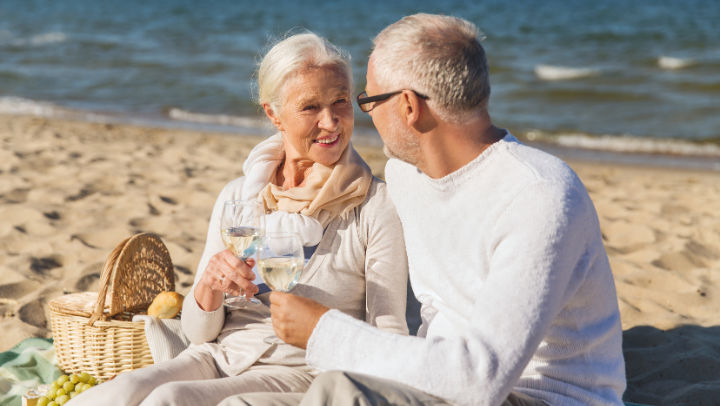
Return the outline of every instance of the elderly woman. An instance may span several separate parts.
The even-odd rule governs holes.
[[[301,235],[310,258],[293,294],[307,297],[386,330],[402,334],[408,333],[405,317],[407,262],[400,223],[383,183],[372,176],[370,169],[349,143],[353,128],[352,90],[354,85],[348,56],[312,32],[289,37],[273,47],[261,62],[258,74],[260,105],[279,132],[256,146],[243,166],[245,176],[231,181],[220,193],[212,213],[205,250],[199,265],[194,285],[184,303],[182,317],[183,330],[193,344],[175,359],[124,375],[72,400],[96,404],[131,405],[215,405],[227,397],[245,392],[305,392],[317,373],[305,364],[305,351],[288,345],[269,345],[262,340],[273,333],[267,292],[257,296],[264,303],[229,312],[222,304],[224,292],[236,295],[243,290],[250,295],[258,292],[250,266],[225,249],[220,236],[220,217],[225,200],[258,199],[271,211],[266,220],[268,230],[295,230]]]

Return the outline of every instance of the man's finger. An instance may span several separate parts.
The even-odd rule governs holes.
[[[271,304],[271,305],[275,305],[279,306],[284,304],[289,300],[288,296],[293,296],[292,294],[288,293],[274,291],[272,292],[271,292],[269,297]],[[272,307],[271,310],[272,312]]]

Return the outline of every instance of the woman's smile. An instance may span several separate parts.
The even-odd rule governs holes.
[[[321,147],[325,148],[334,146],[338,144],[338,142],[336,142],[340,139],[340,135],[339,133],[337,134],[330,135],[328,136],[320,137],[314,140],[313,143],[317,144]]]

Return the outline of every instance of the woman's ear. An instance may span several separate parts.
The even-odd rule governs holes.
[[[266,115],[277,129],[280,131],[284,131],[282,127],[282,124],[278,116],[274,111],[271,106],[267,103],[263,103],[262,106],[263,110],[264,110]]]

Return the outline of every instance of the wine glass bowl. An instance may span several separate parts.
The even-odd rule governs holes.
[[[233,200],[224,202],[223,211],[221,217],[221,238],[226,247],[238,258],[244,261],[256,253],[258,246],[258,239],[264,231],[264,209],[262,203],[254,200]],[[232,308],[244,308],[253,303],[261,303],[256,299],[249,299],[245,297],[244,291],[241,290],[241,295],[237,297],[226,294],[223,302],[225,306]]]
[[[260,235],[257,253],[257,266],[260,276],[270,289],[281,292],[289,292],[298,282],[303,270],[305,263],[303,245],[299,235],[291,232],[274,232]],[[266,344],[285,344],[275,335],[263,339]]]

